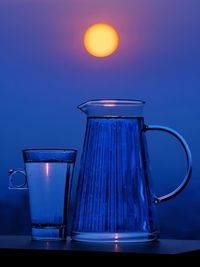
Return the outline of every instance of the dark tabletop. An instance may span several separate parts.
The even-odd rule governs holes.
[[[163,239],[159,241],[154,242],[142,243],[122,243],[118,244],[102,243],[87,243],[73,242],[69,240],[65,241],[57,242],[32,241],[30,236],[8,236],[0,236],[0,259],[4,256],[9,257],[9,255],[16,256],[14,257],[25,255],[33,256],[34,259],[38,256],[47,255],[57,257],[55,256],[64,257],[72,257],[75,259],[88,256],[90,257],[94,256],[97,258],[101,259],[105,257],[111,257],[119,259],[121,257],[148,257],[169,257],[180,256],[184,257],[188,256],[195,255],[200,257],[200,240],[175,240]]]

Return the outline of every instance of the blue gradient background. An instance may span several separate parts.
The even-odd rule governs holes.
[[[0,163],[0,234],[30,234],[29,217],[28,192],[7,191],[8,181],[7,172],[10,167],[23,167],[21,151],[24,148],[33,148],[72,147],[81,151],[85,127],[85,116],[75,107],[82,102],[94,98],[133,98],[146,100],[145,115],[146,123],[161,124],[177,129],[187,140],[192,150],[194,167],[192,180],[183,193],[171,201],[158,205],[157,209],[162,237],[193,239],[200,239],[200,189],[199,138],[200,125],[199,121],[200,107],[199,103],[200,91],[200,0],[101,0],[97,1],[89,0],[0,0]],[[185,159],[181,146],[165,133],[148,133],[149,149],[156,192],[160,195],[171,191],[180,183],[186,168]],[[112,24],[119,32],[120,42],[118,51],[111,57],[99,59],[91,56],[84,49],[82,40],[85,29],[94,22],[103,22]],[[80,151],[76,169],[77,175],[80,156]]]

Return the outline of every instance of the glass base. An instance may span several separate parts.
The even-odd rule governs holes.
[[[137,232],[117,233],[100,233],[82,232],[73,232],[72,235],[72,240],[76,241],[87,242],[110,242],[114,243],[133,242],[149,242],[153,241],[158,240],[159,236],[159,233],[157,232],[151,232],[153,233],[145,232]]]
[[[32,226],[32,240],[50,241],[61,241],[66,239],[66,227],[62,225],[54,226],[49,226],[36,225]]]

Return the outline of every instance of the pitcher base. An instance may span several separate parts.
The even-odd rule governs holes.
[[[49,226],[36,225],[32,226],[32,240],[50,241],[61,241],[66,239],[66,227],[62,225],[56,226]]]
[[[159,236],[159,233],[157,232],[148,233],[140,232],[119,233],[102,233],[82,232],[73,232],[72,235],[72,240],[76,241],[87,242],[110,242],[114,243],[131,242],[148,242],[158,240]]]

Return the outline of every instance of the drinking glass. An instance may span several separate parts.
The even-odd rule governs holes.
[[[9,189],[29,189],[29,197],[31,217],[32,236],[33,240],[62,240],[66,239],[67,231],[68,206],[71,189],[74,167],[77,151],[70,149],[27,149],[22,151],[24,160],[25,170],[13,169],[9,171]],[[15,185],[16,179],[13,178],[18,172],[24,176],[24,182],[20,185]]]

